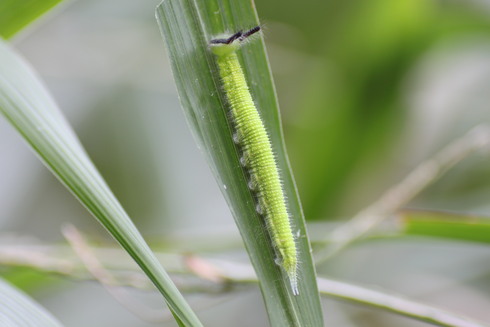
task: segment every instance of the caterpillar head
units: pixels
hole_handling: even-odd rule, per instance
[[[235,51],[240,47],[241,43],[245,40],[250,36],[261,30],[260,26],[257,26],[245,32],[240,31],[234,34],[228,38],[222,38],[214,39],[210,41],[210,47],[212,52],[218,56],[224,56],[229,54]]]

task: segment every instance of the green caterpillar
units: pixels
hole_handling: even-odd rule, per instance
[[[251,179],[249,186],[256,194],[258,200],[257,207],[257,212],[265,217],[273,243],[279,256],[278,261],[288,276],[293,295],[298,295],[297,268],[298,263],[296,246],[287,210],[285,198],[276,162],[270,140],[262,120],[253,100],[236,52],[240,48],[242,41],[261,30],[258,26],[245,32],[237,32],[228,38],[211,40],[210,45],[211,51],[216,55],[220,75],[225,93],[231,109],[234,127],[237,130],[233,140],[242,148],[244,154],[241,161],[242,165],[247,169]]]

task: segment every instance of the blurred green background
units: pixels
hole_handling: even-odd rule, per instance
[[[415,165],[480,122],[490,122],[490,1],[481,0],[424,0],[314,1],[273,0],[256,2],[277,87],[287,146],[307,220],[311,221],[318,236],[330,229],[326,222],[346,219],[376,199],[383,191],[406,175]],[[70,1],[17,36],[12,42],[41,76],[74,127],[89,154],[142,233],[155,243],[178,239],[186,246],[200,236],[240,241],[232,217],[201,154],[192,139],[182,113],[164,47],[153,15],[156,2],[121,0]],[[372,242],[354,247],[319,270],[321,274],[383,287],[490,322],[487,308],[490,303],[490,250],[482,245],[407,238]],[[96,240],[108,240],[105,232],[39,162],[7,123],[0,119],[0,144],[2,180],[0,187],[0,222],[3,233],[33,237],[45,242],[62,241],[60,226],[69,221]],[[97,284],[64,282],[58,287],[37,287],[36,298],[69,326],[149,326],[118,305]],[[490,157],[481,155],[466,160],[419,196],[409,207],[490,215]],[[198,313],[206,325],[266,325],[258,290],[230,295],[233,300]],[[326,300],[325,313],[327,326],[424,326],[411,320]],[[142,294],[146,301],[158,308],[160,304],[151,294]],[[10,277],[21,281],[19,271],[8,271]],[[80,311],[76,303],[86,302],[86,310]],[[104,308],[115,314],[97,314]],[[258,317],[249,317],[252,310]]]

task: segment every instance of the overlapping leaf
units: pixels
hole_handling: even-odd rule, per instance
[[[199,321],[159,263],[132,222],[92,163],[69,125],[46,90],[28,65],[8,46],[0,41],[0,111],[32,147],[47,166],[59,179],[103,225],[141,267],[163,295],[177,320],[185,326],[201,326]]]

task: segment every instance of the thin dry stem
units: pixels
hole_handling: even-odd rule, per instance
[[[76,254],[81,260],[90,273],[106,290],[112,297],[127,309],[145,321],[156,322],[169,321],[173,317],[169,310],[157,310],[151,309],[140,303],[133,300],[128,292],[118,285],[121,285],[112,275],[109,271],[105,269],[79,231],[72,225],[67,225],[61,230],[64,236],[73,249]]]
[[[340,300],[344,300],[366,306],[377,308],[382,310],[440,326],[453,327],[488,327],[488,326],[437,308],[406,299],[400,296],[378,291],[344,282],[322,278],[317,278],[320,294]],[[115,271],[110,272],[103,268],[94,253],[99,248],[90,248],[77,231],[69,230],[65,233],[71,241],[80,258],[84,258],[85,267],[91,270],[92,278],[97,280],[113,294],[114,289],[120,290],[121,285],[143,290],[154,289],[150,281],[133,264],[123,268],[128,271],[123,275],[118,273],[118,278],[113,277],[119,272]],[[197,276],[203,273],[194,271],[200,266],[207,270],[212,269],[213,277],[226,283],[242,284],[257,283],[257,278],[251,265],[222,260],[208,260],[194,256],[193,258],[199,261],[199,265],[195,265],[193,271]],[[208,297],[198,310],[206,309],[228,300],[228,297],[222,297],[211,302]],[[65,261],[72,262],[70,266],[76,268],[74,271],[79,270],[79,261],[77,257],[57,254]],[[47,261],[41,265],[37,264],[37,260],[33,260],[31,267],[44,271],[52,272],[57,270],[46,265]],[[24,258],[34,258],[42,250],[50,247],[42,246],[38,248],[33,247]],[[202,288],[201,292],[215,293],[217,288]],[[113,250],[114,255],[119,255],[123,258],[124,250]],[[56,273],[68,274],[68,270],[61,270]],[[116,295],[117,300],[121,299],[120,295],[117,290]],[[29,266],[29,262],[24,260],[23,265]],[[129,308],[134,310],[134,306],[131,302]],[[0,248],[0,263],[2,250],[3,244]],[[223,292],[229,288],[220,287]],[[52,262],[56,262],[60,258],[55,258]]]
[[[414,198],[418,194],[429,185],[435,181],[456,164],[476,151],[489,147],[490,143],[490,127],[486,125],[481,125],[476,127],[459,139],[450,144],[432,158],[422,163],[417,167],[404,179],[400,183],[389,189],[374,203],[357,214],[353,218],[336,229],[325,238],[325,246],[317,250],[315,254],[316,264],[324,262],[355,241],[364,236],[375,227],[391,216],[398,210]]]

